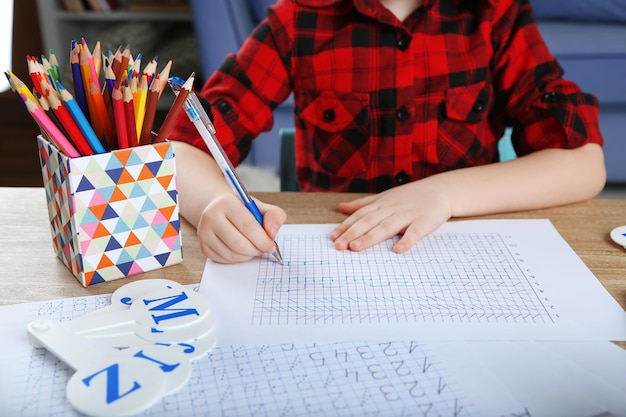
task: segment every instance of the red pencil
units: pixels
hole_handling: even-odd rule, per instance
[[[124,103],[125,117],[126,128],[129,147],[137,146],[138,142],[136,126],[134,110],[133,96],[131,91],[128,86],[123,86]]]
[[[91,155],[95,153],[90,146],[74,120],[56,92],[51,92],[48,99],[51,109],[67,132],[70,139],[82,156],[83,155]]]
[[[173,127],[179,112],[182,109],[183,105],[193,86],[194,78],[194,74],[192,74],[183,85],[178,94],[170,110],[169,111],[163,124],[159,131],[157,138],[154,142],[162,142],[166,140]]]
[[[31,115],[47,135],[57,147],[60,150],[66,155],[71,158],[80,156],[80,154],[50,119],[45,113],[43,109],[34,102],[21,93],[21,97],[27,109]]]
[[[151,143],[151,134],[156,114],[157,106],[160,94],[160,89],[159,74],[156,74],[148,93],[144,119],[142,125],[139,141],[139,144],[147,144]]]
[[[113,90],[111,98],[115,124],[118,145],[120,149],[127,148],[129,147],[128,136],[125,113],[124,95],[118,85]]]

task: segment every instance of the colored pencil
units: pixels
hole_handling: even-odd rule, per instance
[[[125,118],[126,128],[127,132],[127,136],[129,147],[133,147],[138,145],[138,141],[136,127],[136,123],[135,119],[133,98],[131,90],[127,85],[122,87],[123,90]]]
[[[94,152],[90,146],[82,132],[80,130],[77,123],[69,112],[67,108],[63,103],[58,93],[52,92],[49,97],[48,100],[51,107],[58,119],[64,127],[68,134],[68,137],[72,142],[77,150],[83,155],[92,155]]]
[[[147,77],[149,87],[150,86],[154,77],[156,73],[158,58],[158,56],[156,56],[147,64],[142,72],[142,76],[144,73]]]
[[[99,127],[102,129],[102,136],[98,136],[107,143],[109,148],[113,145],[113,141],[111,119],[106,107],[101,90],[96,83],[91,82],[89,93],[95,115],[92,119],[92,126],[97,118]]]
[[[134,103],[135,117],[137,136],[139,140],[142,130],[143,123],[145,116],[147,100],[148,88],[148,80],[146,75],[142,73],[139,83],[136,94],[134,98]]]
[[[142,57],[142,53],[139,53],[132,62],[133,63],[129,62],[128,77],[128,81],[130,81],[133,76],[133,75],[137,74],[138,77],[140,74],[140,69]]]
[[[80,45],[74,40],[71,41],[72,46],[71,50],[70,61],[71,70],[74,88],[74,97],[79,107],[88,121],[89,117],[89,109],[87,103],[86,95],[80,65]]]
[[[100,73],[102,62],[102,58],[101,45],[100,41],[97,41],[92,54],[93,63],[94,63],[95,72],[98,74]]]
[[[138,140],[139,144],[148,144],[152,142],[151,138],[151,134],[156,114],[158,101],[160,96],[160,90],[161,84],[159,78],[159,74],[157,74],[151,86],[147,96],[146,108],[141,131]]]
[[[122,60],[122,54],[119,48],[118,48],[116,52],[114,53],[110,63],[113,71],[116,77],[116,82],[117,80],[118,74],[119,74],[121,70]]]
[[[53,49],[50,49],[49,57],[49,61],[52,67],[55,74],[54,80],[57,81],[62,81],[61,78],[61,74],[59,62]],[[56,87],[56,85],[52,87]]]
[[[48,59],[43,55],[42,55],[40,59],[41,59],[41,67],[45,73],[48,83],[52,89],[53,87],[56,81],[56,73]]]
[[[36,97],[39,103],[39,106],[49,118],[69,141],[72,142],[70,137],[68,133],[56,115],[51,108],[48,98],[40,93],[36,93]]]
[[[171,69],[172,65],[172,60],[169,60],[168,62],[159,74],[159,80],[160,84],[159,97],[162,95],[164,90],[165,90]]]
[[[83,37],[81,47],[82,45],[81,54],[81,70],[85,62],[88,67],[84,68],[89,72],[90,83],[91,82],[95,83],[100,89],[99,72],[96,68],[95,60],[89,48],[85,39]],[[87,87],[85,91],[89,91]]]
[[[103,91],[103,98],[108,112],[112,121],[114,120],[112,102],[112,93],[115,87],[116,82],[115,75],[111,66],[107,58],[105,61],[105,69],[104,71],[105,75],[105,79]]]
[[[11,71],[7,69],[6,74],[10,81],[15,86],[15,90],[16,94],[23,94],[32,101],[36,104],[38,104],[37,100],[27,86]]]
[[[80,130],[90,146],[95,153],[104,153],[106,152],[98,137],[95,133],[91,125],[77,103],[73,96],[65,89],[61,83],[57,83],[58,90],[60,94],[61,99],[76,122]]]
[[[28,55],[27,58],[27,65],[28,73],[34,88],[36,92],[42,94],[41,85],[41,81],[42,77],[40,68],[35,58]]]
[[[117,70],[119,71],[116,75],[116,79],[117,83],[120,83],[125,71],[129,71],[128,70],[127,66],[130,59],[130,48],[128,45],[121,54],[120,57],[120,65],[119,63],[120,68]]]
[[[71,158],[78,157],[81,155],[80,154],[51,120],[46,114],[44,110],[22,93],[21,97],[27,109],[31,115],[39,125],[41,129],[45,131],[47,135],[62,153]]]
[[[155,142],[162,142],[166,140],[173,127],[179,113],[183,106],[183,105],[193,86],[195,75],[195,73],[189,77],[181,88],[161,127]]]
[[[124,95],[119,86],[116,86],[113,91],[111,97],[114,116],[118,147],[121,149],[129,147],[128,136],[125,114],[124,99]]]

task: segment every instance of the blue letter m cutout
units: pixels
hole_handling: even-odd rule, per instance
[[[162,298],[150,300],[144,299],[143,301],[146,306],[154,302],[165,301],[148,309],[153,312],[157,311],[166,312],[166,313],[159,316],[152,314],[152,318],[156,325],[163,321],[190,315],[194,315],[199,316],[200,314],[196,308],[168,308],[189,299],[187,295],[184,291],[179,294]]]

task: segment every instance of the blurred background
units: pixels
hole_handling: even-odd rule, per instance
[[[100,40],[103,53],[130,46],[133,56],[141,52],[143,64],[158,57],[158,72],[171,59],[173,63],[171,74],[185,78],[195,71],[198,89],[206,78],[221,65],[227,53],[236,52],[245,38],[265,15],[265,8],[276,0],[2,0],[2,13],[0,17],[0,60],[4,71],[9,69],[30,86],[26,56],[48,55],[52,49],[59,60],[63,78],[70,78],[69,53],[71,40],[85,39],[91,48]],[[600,101],[600,122],[605,141],[608,181],[602,197],[626,199],[626,80],[626,0],[531,0],[537,22],[549,48],[564,68],[566,77],[578,83],[584,90],[597,96]],[[0,186],[42,186],[42,181],[35,138],[39,133],[38,127],[8,87],[4,76],[0,83]],[[255,145],[241,170],[248,188],[254,191],[277,191],[280,171],[280,129],[293,127],[292,102],[290,98],[275,111],[275,127],[255,141]],[[155,124],[155,130],[163,120],[173,100],[172,91],[166,91],[161,98]]]

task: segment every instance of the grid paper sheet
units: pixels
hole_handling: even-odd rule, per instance
[[[266,256],[235,265],[225,265],[207,261],[200,289],[209,299],[217,318],[217,337],[221,344],[246,343],[305,342],[370,339],[375,340],[399,340],[409,335],[425,340],[626,340],[626,314],[547,220],[487,220],[449,222],[419,242],[408,253],[396,254],[391,249],[397,238],[391,239],[362,252],[336,251],[328,235],[335,225],[284,225],[276,238],[286,264],[281,265]]]
[[[142,415],[149,416],[276,416],[327,416],[410,415],[471,416],[498,415],[509,416],[526,415],[527,410],[491,375],[480,361],[473,362],[470,373],[451,358],[449,367],[446,358],[437,354],[436,346],[409,340],[372,343],[355,341],[331,343],[217,346],[206,355],[194,361],[192,379],[179,391],[166,397]],[[3,329],[8,337],[1,356],[3,372],[0,377],[0,415],[27,417],[34,416],[79,416],[65,399],[65,387],[73,371],[44,349],[29,346],[26,335],[26,324],[42,317],[63,323],[108,304],[108,296],[93,296],[1,307]],[[494,387],[488,398],[474,388],[477,380]],[[492,395],[497,395],[495,403]]]
[[[422,342],[406,339],[393,341],[365,341],[215,346],[208,354],[195,360],[190,381],[178,391],[164,398],[141,416],[356,416],[529,417],[540,416],[563,417],[626,416],[626,378],[626,351],[608,342]],[[66,383],[73,372],[49,352],[29,345],[25,330],[28,323],[39,318],[65,322],[107,305],[109,300],[105,295],[0,307],[0,327],[3,333],[0,355],[0,415],[20,417],[73,417],[78,415],[65,398]]]
[[[318,234],[286,235],[280,243],[290,253],[286,268],[277,268],[272,263],[263,262],[259,264],[259,278],[256,286],[253,321],[259,325],[303,324],[312,323],[336,324],[461,323],[553,323],[559,318],[547,302],[543,304],[535,284],[525,276],[510,247],[511,238],[498,233],[438,233],[424,238],[417,249],[404,256],[395,255],[391,249],[398,239],[391,239],[364,254],[346,251],[339,256],[326,236]]]

